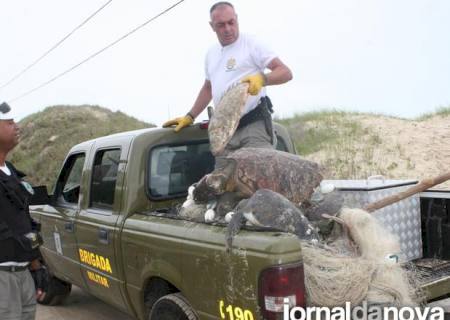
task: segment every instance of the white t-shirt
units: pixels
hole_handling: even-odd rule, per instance
[[[4,166],[0,166],[0,170],[2,170],[5,174],[9,176],[11,175],[11,171],[10,170],[6,165],[6,163]]]
[[[214,105],[217,105],[224,93],[234,84],[239,83],[241,79],[245,76],[263,72],[269,64],[277,55],[271,50],[252,36],[240,33],[238,39],[233,43],[227,46],[223,47],[218,43],[208,51],[205,61],[205,71],[206,79],[211,82],[212,90],[212,94]],[[266,91],[264,86],[257,96],[250,95],[243,112],[245,114],[255,108],[261,97],[266,96]]]

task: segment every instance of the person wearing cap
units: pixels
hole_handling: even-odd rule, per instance
[[[36,299],[41,298],[45,289],[45,270],[41,266],[39,260],[39,251],[40,237],[38,231],[39,225],[34,222],[30,216],[28,205],[32,189],[22,181],[24,174],[17,170],[6,158],[9,152],[19,143],[19,129],[14,120],[14,116],[11,109],[7,103],[1,103],[0,108],[0,249],[0,319],[4,320],[9,319],[34,319],[36,310]]]
[[[206,55],[205,68],[206,79],[191,110],[184,116],[164,122],[163,127],[175,126],[175,133],[193,123],[195,118],[203,111],[212,99],[216,106],[225,92],[233,85],[240,82],[250,83],[248,91],[250,95],[247,101],[237,129],[233,137],[226,147],[224,154],[242,147],[261,147],[272,148],[274,144],[271,115],[272,107],[270,100],[267,96],[265,86],[282,84],[292,79],[292,74],[290,70],[278,57],[273,51],[253,37],[239,32],[238,18],[231,3],[222,1],[213,5],[210,10],[210,25],[217,36],[219,43],[211,48]],[[271,72],[265,73],[267,68]]]

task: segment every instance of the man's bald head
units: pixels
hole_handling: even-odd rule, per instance
[[[210,24],[213,30],[217,34],[218,39],[222,46],[226,46],[231,44],[235,42],[238,38],[239,34],[239,27],[236,13],[232,4],[228,2],[218,2],[212,6],[210,10],[210,17],[211,19]]]
[[[223,1],[222,1],[215,3],[210,9],[210,16],[212,16],[213,11],[222,7],[225,6],[231,7],[234,11],[234,6],[229,2]]]

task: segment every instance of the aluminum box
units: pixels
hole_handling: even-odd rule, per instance
[[[391,232],[399,237],[401,248],[400,260],[407,261],[422,258],[423,254],[422,247],[420,201],[419,195],[417,194],[398,202],[378,210],[373,213],[376,218]],[[364,180],[326,180],[322,182],[334,184],[337,189],[344,197],[345,206],[352,208],[361,208],[368,204],[402,191],[416,184],[417,180],[396,180],[370,179]]]

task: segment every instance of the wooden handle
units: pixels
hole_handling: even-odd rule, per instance
[[[450,179],[450,171],[433,178],[423,180],[416,185],[409,188],[404,191],[398,193],[369,204],[364,207],[364,211],[365,210],[369,212],[372,212],[392,204],[400,201],[415,194],[426,190],[434,186],[444,182]]]

